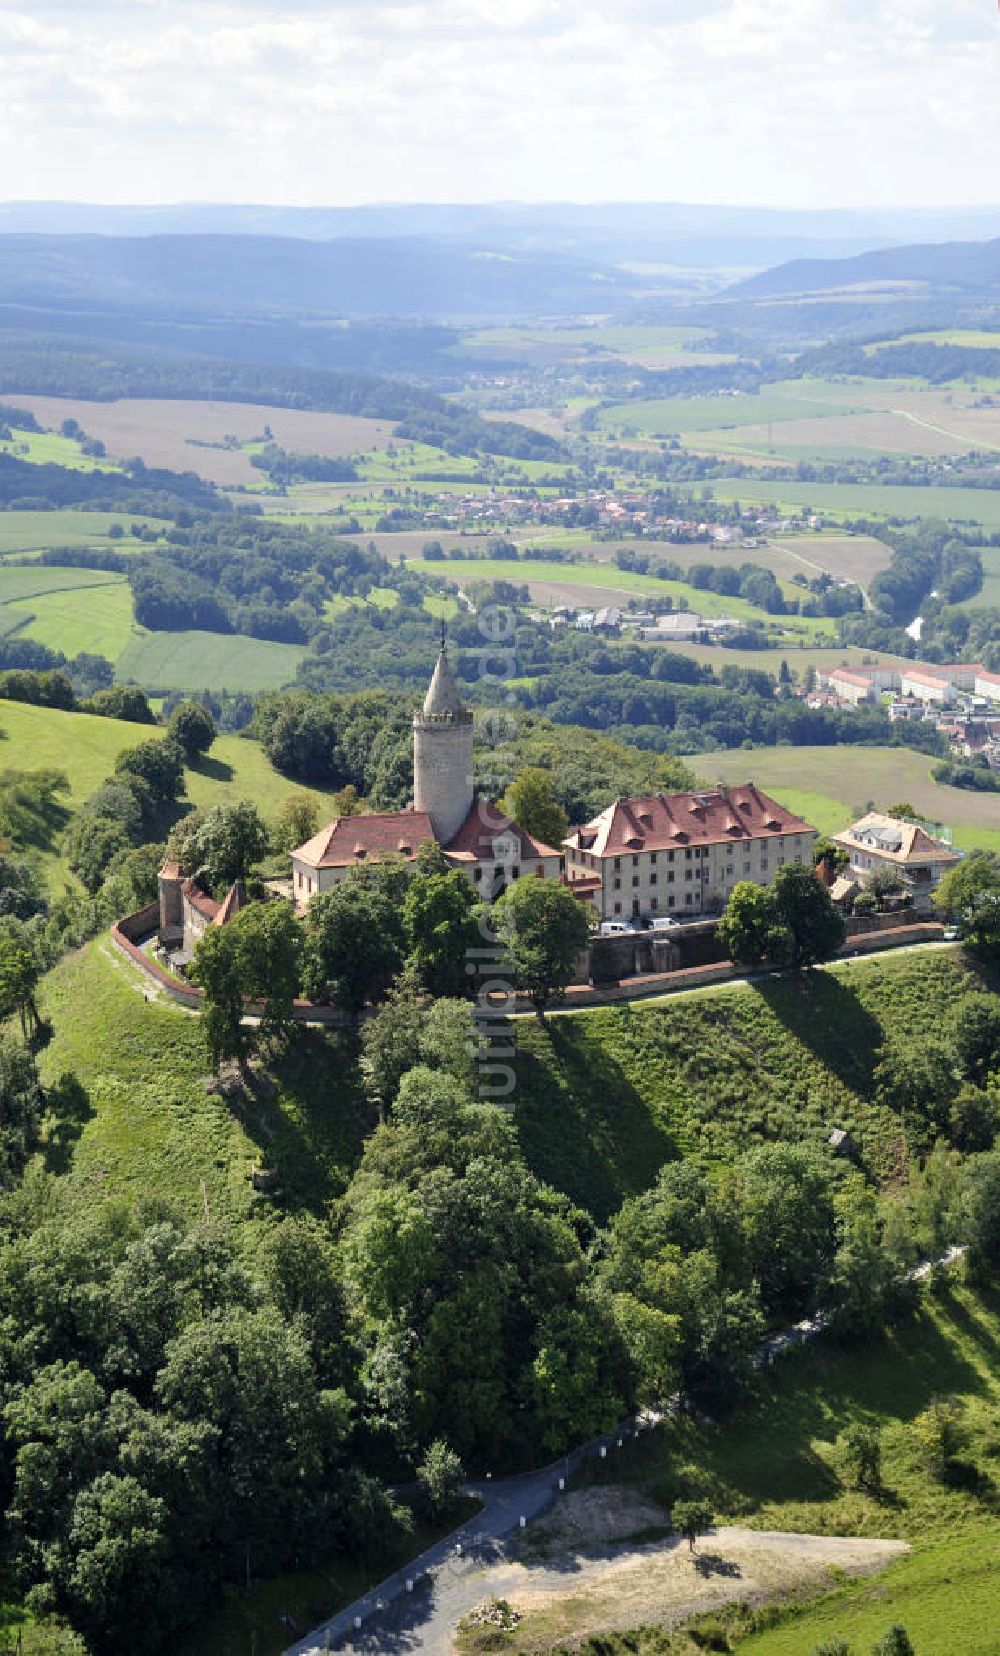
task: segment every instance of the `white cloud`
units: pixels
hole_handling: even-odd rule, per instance
[[[993,201],[1000,134],[1000,18],[981,0],[504,0],[240,0],[0,0],[0,144],[19,159],[2,188],[20,196],[115,200],[250,199],[327,202],[379,199],[681,199],[822,205]]]

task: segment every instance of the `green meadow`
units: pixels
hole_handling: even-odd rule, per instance
[[[85,455],[76,441],[53,432],[46,431],[38,433],[16,429],[12,440],[0,440],[0,453],[7,453],[34,464],[55,464],[68,469],[91,472],[95,471],[116,472],[121,469],[113,460]]]
[[[150,632],[130,640],[116,663],[116,680],[136,683],[151,691],[175,689],[250,692],[281,688],[294,680],[306,647],[243,636],[192,630],[176,632]]]
[[[951,828],[958,849],[982,847],[1000,851],[1000,806],[997,796],[940,785],[930,775],[931,758],[908,748],[841,745],[832,747],[781,747],[709,752],[693,755],[689,761],[699,776],[708,782],[737,783],[751,779],[824,833],[840,831],[871,802],[881,808],[908,801],[925,818]]]
[[[164,525],[154,519],[119,512],[87,511],[79,509],[59,510],[0,510],[0,556],[64,547],[90,546],[121,551],[133,550],[141,544],[130,537],[128,532],[131,524],[136,522],[155,529],[162,529]],[[123,531],[122,539],[110,540],[108,531],[114,525]]]
[[[714,480],[709,486],[711,496],[721,501],[739,500],[756,503],[770,503],[794,513],[810,510],[825,516],[843,519],[865,517],[911,519],[932,518],[979,524],[989,529],[1000,529],[1000,490],[949,487],[801,482],[789,480],[772,483],[750,479]]]
[[[54,769],[64,773],[70,786],[60,800],[67,813],[77,809],[113,770],[119,753],[139,742],[164,737],[165,729],[1,700],[0,705],[0,769]],[[323,809],[327,796],[320,790],[305,789],[276,772],[257,743],[237,736],[219,736],[206,758],[185,772],[186,803],[199,808],[242,797],[253,800],[265,817],[275,814],[282,800],[293,792],[310,792]],[[51,843],[38,849],[50,883],[55,887],[71,881],[55,834]]]

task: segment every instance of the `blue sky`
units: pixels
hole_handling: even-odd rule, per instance
[[[133,201],[217,200],[331,204],[381,200],[676,200],[814,206],[996,203],[1000,198],[1000,13],[995,0],[491,0],[284,0],[0,0],[0,151],[7,159],[0,194],[7,198]]]

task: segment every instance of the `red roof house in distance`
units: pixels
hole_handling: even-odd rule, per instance
[[[337,818],[292,853],[292,882],[295,905],[301,911],[316,894],[333,888],[351,869],[370,861],[396,856],[411,862],[425,845],[437,844],[453,866],[464,869],[475,888],[486,898],[496,898],[508,884],[526,874],[559,879],[565,869],[563,852],[534,839],[473,788],[473,717],[462,701],[443,644],[422,709],[414,715],[414,805],[408,810]]]
[[[744,880],[767,886],[785,862],[810,866],[817,830],[749,783],[740,786],[720,787],[708,791],[618,800],[586,825],[574,831],[565,842],[568,878],[575,888],[585,883],[602,919],[674,916],[678,918],[721,912],[735,884]]]

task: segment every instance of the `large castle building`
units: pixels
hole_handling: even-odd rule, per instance
[[[492,901],[513,881],[525,875],[559,879],[564,873],[564,853],[539,841],[517,825],[494,802],[475,792],[473,780],[473,715],[463,703],[443,644],[422,707],[413,717],[414,797],[412,806],[404,811],[338,817],[292,853],[292,886],[296,909],[303,910],[314,896],[335,886],[352,868],[393,855],[412,861],[426,845],[437,844],[450,864],[464,870],[479,895]]]

